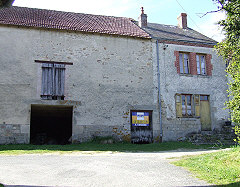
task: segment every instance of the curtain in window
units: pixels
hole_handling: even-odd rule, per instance
[[[185,72],[183,73],[189,73],[188,65],[189,59],[189,58],[188,54],[184,54],[184,66]]]
[[[179,61],[180,69],[180,73],[184,73],[183,68],[183,54],[180,53],[179,56]]]
[[[206,64],[205,61],[205,56],[201,56],[201,64],[202,74],[205,75],[206,74],[206,70],[205,65]]]
[[[199,55],[196,56],[197,66],[197,74],[201,74],[200,61]]]

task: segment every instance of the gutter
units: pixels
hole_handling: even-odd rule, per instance
[[[160,74],[159,59],[159,47],[158,40],[156,40],[156,47],[157,63],[157,69],[158,85],[158,99],[159,113],[159,117],[160,133],[160,142],[162,142],[162,134],[163,136],[162,129],[162,113],[161,98],[160,83]]]

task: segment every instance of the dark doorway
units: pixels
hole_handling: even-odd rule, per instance
[[[33,144],[41,144],[39,145],[46,144],[67,144],[71,143],[72,129],[72,114],[73,108],[72,106],[38,105],[31,105],[31,112],[30,133],[30,143]]]
[[[132,110],[131,113],[131,142],[134,143],[141,144],[152,143],[153,141],[152,121],[152,111],[146,110],[142,111]]]

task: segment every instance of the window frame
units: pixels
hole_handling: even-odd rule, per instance
[[[179,62],[180,74],[191,74],[190,69],[190,54],[186,52],[179,52]],[[187,71],[189,72],[184,71],[186,70],[185,61],[185,55],[187,55],[188,59],[187,57],[187,63],[186,61],[187,65]],[[182,67],[182,72],[181,69],[181,65]]]
[[[200,105],[201,101],[209,101],[210,99],[210,95],[202,94],[198,94],[180,93],[176,93],[175,95],[176,117],[179,118],[200,118]],[[188,102],[186,98],[187,98],[186,96],[190,96],[191,106],[191,113],[189,116],[188,111],[187,105],[188,106],[190,106],[186,103]],[[183,112],[183,105],[184,107],[185,112]],[[185,99],[183,99],[183,97],[184,95],[185,97]],[[183,104],[184,101],[184,106]]]
[[[181,98],[182,104],[181,102],[182,108],[182,117],[193,117],[193,113],[192,109],[193,110],[192,95],[193,94],[181,94]],[[191,113],[189,114],[188,115],[189,108],[188,110],[188,106],[192,107],[190,109]],[[183,111],[183,105],[185,108],[184,114]],[[190,105],[188,105],[188,101],[190,101]],[[190,95],[190,100],[188,100],[188,98]],[[183,103],[183,99],[184,101],[184,106]],[[184,100],[183,98],[184,95]]]
[[[207,74],[207,67],[206,58],[206,54],[196,54],[196,59],[197,73],[198,75],[202,75],[206,76]],[[202,61],[202,57],[204,57],[204,71],[203,73],[202,63],[203,65]]]
[[[35,60],[36,64],[37,63],[43,64],[41,66],[41,89],[40,98],[43,100],[64,100],[65,96],[65,75],[66,65],[73,65],[73,63],[69,62],[61,62],[49,61]],[[43,85],[46,84],[46,77],[47,73],[50,78],[50,80],[49,81],[47,77],[47,84],[45,88],[43,88]],[[46,72],[47,67],[48,68],[50,68],[50,72]],[[46,94],[42,94],[46,92],[48,93]],[[45,70],[45,71],[43,70],[44,68]],[[63,94],[58,94],[61,93]],[[47,92],[46,90],[47,88]]]

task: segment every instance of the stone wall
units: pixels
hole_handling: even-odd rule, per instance
[[[225,65],[221,58],[217,56],[213,48],[170,44],[164,47],[165,44],[159,43],[159,52],[161,92],[162,111],[163,127],[163,141],[176,140],[180,140],[184,138],[188,133],[201,131],[201,127],[200,118],[177,118],[176,115],[175,98],[175,94],[195,94],[210,95],[211,125],[212,130],[216,129],[220,129],[221,127],[229,117],[228,110],[224,110],[224,102],[228,100],[226,91],[227,89],[227,80],[225,70]],[[183,75],[179,73],[176,64],[176,55],[173,55],[175,51],[185,52],[189,53],[193,53],[206,54],[207,57],[212,56],[211,62],[212,68],[211,75]],[[156,61],[154,65],[156,69]],[[156,79],[155,84],[156,86]]]
[[[0,61],[1,65],[0,74],[0,103],[1,101],[0,112],[1,136],[0,143],[29,143],[31,106],[32,104],[55,105],[66,105],[73,106],[73,122],[72,127],[73,131],[72,142],[78,142],[85,141],[96,135],[100,135],[104,136],[111,135],[117,136],[119,139],[128,138],[130,131],[130,110],[153,110],[153,133],[156,138],[159,136],[158,114],[156,105],[157,103],[153,98],[154,93],[153,78],[153,68],[152,45],[150,39],[142,39],[127,37],[123,37],[62,31],[47,30],[1,26],[0,29],[0,42],[3,47],[0,52]],[[33,62],[36,60],[54,61],[65,62],[72,62],[73,65],[66,65],[65,92],[65,101],[40,100],[41,86],[41,64]],[[24,131],[18,130],[24,126]],[[10,128],[7,124],[12,124]]]

